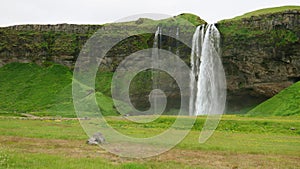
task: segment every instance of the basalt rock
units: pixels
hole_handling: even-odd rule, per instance
[[[300,10],[289,10],[287,11],[257,16],[236,20],[220,21],[217,25],[222,37],[222,59],[227,79],[228,97],[228,110],[236,110],[242,107],[248,107],[256,104],[273,96],[283,89],[300,80]],[[136,21],[128,23],[118,23],[102,25],[70,25],[66,24],[54,25],[25,25],[0,28],[0,66],[12,62],[34,62],[42,65],[46,65],[50,62],[55,62],[73,68],[76,60],[85,42],[99,29],[106,30],[107,34],[102,36],[114,38],[118,34],[126,32],[128,30],[136,31],[141,29],[156,32],[147,26],[152,20],[144,19],[140,19]],[[101,71],[107,71],[111,72],[115,70],[123,59],[130,54],[143,49],[151,48],[153,45],[154,34],[138,34],[122,41],[108,52],[102,63]],[[162,41],[160,48],[179,54],[183,61],[189,64],[191,49],[172,38],[166,36],[162,36]],[[134,86],[130,97],[134,101],[134,105],[139,102],[144,104],[140,107],[145,107],[149,106],[147,97],[151,88],[144,85],[146,79],[142,76],[136,86]],[[170,85],[164,88],[168,88],[167,95],[170,99],[170,107],[178,107],[180,100],[178,88],[175,81],[169,77],[161,80],[161,85]],[[195,30],[180,30],[180,37],[189,39]],[[173,27],[163,30],[176,34],[176,18],[172,18],[168,23],[174,23]],[[195,25],[206,24],[203,20],[199,19]]]
[[[283,89],[300,80],[300,11],[295,10],[252,17],[240,20],[224,21],[219,23],[218,25],[223,37],[222,45],[223,55],[223,62],[226,73],[229,97],[228,95],[229,102],[240,104],[242,101],[238,101],[235,99],[241,97],[243,101],[252,98],[252,104],[259,103],[260,101],[273,96]],[[242,97],[243,93],[246,95]]]

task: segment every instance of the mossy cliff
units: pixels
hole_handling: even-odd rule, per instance
[[[129,31],[137,33],[137,35],[126,39],[117,47],[111,51],[109,55],[114,55],[116,58],[121,52],[123,55],[130,54],[135,51],[152,47],[153,43],[153,34],[148,34],[140,35],[139,32],[148,31],[155,32],[156,26],[166,27],[175,34],[174,29],[176,32],[176,27],[186,20],[195,25],[199,25],[207,22],[194,15],[190,14],[182,14],[175,17],[157,21],[145,18],[141,18],[136,21],[130,22],[105,24],[103,25],[75,25],[71,24],[45,25],[19,25],[7,27],[0,27],[0,66],[13,62],[35,62],[39,64],[47,63],[48,61],[55,62],[71,67],[73,66],[78,56],[81,49],[86,42],[98,29],[105,30],[105,34],[103,35],[109,39],[128,34]],[[189,36],[194,30],[190,29],[188,30],[182,30],[181,34],[183,35],[187,32]],[[164,42],[170,41],[170,38],[164,38]]]
[[[234,99],[231,101],[243,99],[243,102],[237,102],[251,105],[251,102],[257,102],[273,96],[283,89],[300,79],[300,10],[284,10],[284,11],[272,13],[268,13],[256,16],[249,17],[249,16],[242,18],[222,21],[218,23],[218,27],[222,35],[223,64],[225,68],[229,93],[229,99]]]
[[[247,16],[218,22],[217,24],[222,36],[222,48],[223,54],[222,58],[227,78],[228,91],[229,109],[233,110],[254,105],[274,95],[286,87],[299,80],[300,80],[300,10],[296,9],[285,9],[280,11],[261,13],[257,15],[252,14]],[[25,25],[0,28],[0,66],[12,62],[34,62],[42,65],[46,65],[50,62],[54,62],[62,64],[72,68],[84,43],[99,29],[107,30],[107,37],[113,37],[117,34],[123,33],[129,30],[136,31],[137,35],[126,39],[121,42],[110,51],[104,61],[104,66],[102,71],[109,72],[113,72],[118,65],[125,57],[134,52],[153,47],[153,42],[154,34],[139,34],[140,29],[153,32],[156,24],[164,27],[174,35],[176,32],[176,28],[182,18],[187,19],[195,25],[205,24],[205,21],[196,16],[189,14],[184,14],[172,18],[156,21],[142,18],[133,22],[107,24],[103,25],[69,25],[65,24],[55,25]],[[183,44],[170,37],[163,36],[159,47],[176,53],[176,49],[179,49],[179,54],[184,61],[189,65],[190,49]],[[134,87],[133,100],[141,101],[140,97],[134,97],[142,93],[148,93],[148,88],[144,86],[145,78],[149,73],[145,72],[137,78],[137,82]],[[174,89],[169,96],[175,100],[174,106],[178,97],[177,87],[168,77],[163,80]],[[180,36],[190,38],[195,30],[180,30]],[[105,90],[104,93],[108,95],[110,91],[108,87],[104,87],[98,86],[99,90]],[[144,97],[145,103],[148,98]]]
[[[47,62],[56,62],[70,67],[74,64],[82,46],[93,33],[98,29],[102,27],[101,25],[76,25],[60,24],[58,25],[21,25],[8,27],[4,28],[0,28],[0,66],[8,63],[15,62],[34,62],[40,64],[47,64]]]

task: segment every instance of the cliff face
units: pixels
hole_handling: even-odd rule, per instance
[[[300,11],[293,10],[235,20],[220,21],[217,25],[222,35],[223,64],[226,73],[228,89],[228,106],[230,110],[233,110],[254,105],[278,93],[279,91],[297,81],[300,80]],[[12,62],[34,62],[42,65],[51,62],[56,62],[72,68],[81,49],[88,38],[98,29],[108,29],[109,36],[113,36],[116,32],[115,28],[123,30],[133,30],[137,31],[137,28],[148,29],[147,25],[156,25],[155,21],[144,19],[139,19],[138,21],[130,23],[123,23],[107,25],[69,25],[65,24],[57,25],[31,25],[15,26],[4,28],[0,28],[0,66]],[[131,37],[123,41],[108,53],[104,61],[105,65],[103,71],[113,71],[124,57],[136,51],[152,47],[154,34],[145,34]],[[162,37],[162,41],[161,48],[177,53],[175,48],[179,48],[180,57],[189,65],[190,49],[170,37]],[[191,36],[194,30],[181,30],[181,36]],[[175,27],[177,23],[172,20],[162,21],[162,25],[172,23]],[[198,18],[192,18],[198,22],[193,24],[198,25],[206,22]],[[169,96],[177,100],[178,92]],[[140,93],[147,93],[148,91],[135,91],[137,96]],[[142,101],[133,95],[133,100]],[[176,33],[175,29],[170,29],[169,31]],[[178,87],[174,84],[174,91]],[[174,83],[165,79],[170,84]],[[141,90],[145,88],[141,86]],[[178,104],[175,100],[174,104]],[[148,99],[146,96],[144,100]]]
[[[88,38],[97,30],[103,26],[99,25],[76,25],[60,24],[58,25],[21,25],[8,27],[4,28],[0,28],[0,66],[8,63],[15,62],[34,62],[41,65],[43,64],[47,64],[47,62],[54,62],[62,64],[72,68],[81,48]]]
[[[218,26],[223,36],[222,48],[223,52],[223,63],[225,68],[227,79],[229,95],[229,99],[233,104],[236,100],[243,99],[245,104],[251,105],[251,102],[255,103],[273,96],[283,89],[300,79],[300,11],[295,10],[252,17],[239,20],[223,21],[218,24]]]

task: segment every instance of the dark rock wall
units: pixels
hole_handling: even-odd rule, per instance
[[[295,82],[300,80],[300,11],[295,10],[272,14],[257,16],[245,19],[221,21],[217,25],[222,35],[222,46],[223,54],[222,58],[227,79],[228,91],[228,109],[231,111],[254,105],[276,94],[283,89]],[[72,68],[82,47],[89,37],[99,29],[107,29],[112,37],[116,31],[129,29],[136,30],[141,23],[137,22],[136,23],[127,25],[121,23],[113,25],[69,25],[65,24],[55,25],[25,25],[0,28],[0,66],[12,62],[35,62],[42,65],[50,62],[54,62],[62,64]],[[104,66],[103,71],[114,71],[120,61],[129,54],[139,50],[151,47],[153,43],[153,35],[149,34],[145,34],[132,37],[121,42],[124,46],[117,46],[109,52],[107,56],[104,60]],[[168,37],[163,37],[163,42],[161,48],[176,52],[176,46],[180,48],[180,55],[185,62],[189,65],[190,49]],[[180,30],[188,32],[185,34],[190,36],[192,30]],[[126,43],[137,41],[140,43]],[[136,93],[146,93],[140,92],[136,91]],[[181,36],[185,36],[183,32]],[[176,96],[179,94],[172,94]]]
[[[227,77],[228,93],[228,98],[233,108],[235,104],[248,104],[250,105],[273,96],[283,89],[300,79],[300,11],[287,11],[285,12],[253,17],[236,21],[228,21],[220,22],[218,25],[223,37],[222,42],[223,58],[223,62]]]
[[[103,26],[99,25],[76,25],[61,24],[57,25],[20,25],[2,28],[0,28],[0,66],[8,63],[15,62],[34,62],[41,65],[43,64],[47,64],[47,62],[54,62],[65,65],[69,67],[72,67],[82,47],[89,37],[100,28]]]

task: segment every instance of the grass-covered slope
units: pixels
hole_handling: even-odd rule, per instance
[[[248,113],[249,115],[268,116],[283,116],[300,115],[300,82],[299,82],[285,89],[275,96],[259,105],[253,109],[249,112]]]
[[[30,113],[36,115],[61,116],[66,117],[75,117],[76,115],[74,111],[72,100],[72,72],[67,68],[61,65],[52,65],[48,67],[41,67],[35,64],[29,63],[12,63],[0,68],[0,113],[4,114],[19,113]],[[116,111],[113,107],[112,99],[99,92],[96,92],[97,100],[104,115],[116,115]]]
[[[243,15],[232,18],[232,20],[237,20],[245,18],[249,18],[253,16],[257,16],[262,15],[275,13],[282,12],[288,10],[300,10],[300,6],[283,6],[279,7],[267,8],[257,10],[243,14]]]
[[[27,64],[13,63],[4,66],[0,70],[0,87],[1,85],[0,93],[1,101],[0,105],[2,110],[15,111],[19,111],[24,112],[41,110],[50,108],[55,102],[55,98],[71,81],[72,75],[70,71],[64,67],[59,65],[53,65],[47,68],[42,68],[35,64]]]
[[[174,17],[176,19],[184,19],[190,22],[194,25],[197,26],[202,24],[206,24],[206,21],[202,19],[198,16],[190,13],[183,13],[179,15]]]

